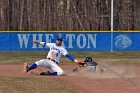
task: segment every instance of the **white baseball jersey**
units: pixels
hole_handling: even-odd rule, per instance
[[[47,58],[50,58],[54,60],[59,63],[61,58],[62,53],[64,56],[68,54],[67,50],[62,46],[57,46],[56,43],[46,43],[45,47],[46,46],[50,48],[49,54],[48,52]],[[45,43],[44,42],[44,44],[45,44]],[[52,53],[53,53],[53,54],[52,55]]]

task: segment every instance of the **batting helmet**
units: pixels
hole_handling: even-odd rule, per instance
[[[85,57],[87,58],[83,61],[86,62],[92,62],[92,58],[90,57]]]

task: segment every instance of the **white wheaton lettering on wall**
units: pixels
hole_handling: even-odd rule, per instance
[[[91,47],[96,48],[96,38],[97,34],[79,34],[77,38],[77,44],[79,48],[93,48]],[[92,44],[92,45],[91,46],[91,44]],[[86,45],[87,45],[87,46],[86,47]]]
[[[88,37],[88,45],[87,48],[91,48],[91,43],[92,43],[93,47],[96,48],[96,37],[97,37],[97,34],[93,34],[93,35],[92,34],[87,34]],[[92,42],[90,43],[90,42]]]
[[[66,34],[66,39],[68,39],[68,48],[73,48],[73,43],[75,39],[75,34]]]
[[[23,48],[23,45],[26,49],[28,45],[28,42],[30,34],[17,34],[19,40],[20,48]]]
[[[77,38],[77,44],[79,48],[84,48],[85,47],[87,42],[86,37],[84,34],[79,34]]]
[[[91,33],[85,34],[86,33],[82,34],[84,33],[80,34],[68,34],[70,33],[62,35],[63,39],[64,43],[63,41],[63,45],[65,48],[74,49],[79,49],[88,48],[88,49],[92,48],[96,48],[96,40],[97,34],[89,34]],[[19,42],[20,48],[33,48],[31,49],[35,48],[33,49],[39,48],[43,48],[42,46],[35,44],[31,45],[29,42],[33,40],[46,42],[48,43],[55,43],[55,41],[57,37],[57,36],[54,35],[56,34],[38,34],[35,33],[31,34],[17,34]],[[53,39],[53,42],[52,41]]]

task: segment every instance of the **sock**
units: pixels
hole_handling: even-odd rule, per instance
[[[49,72],[48,70],[48,75],[57,75],[57,72]]]
[[[35,63],[33,64],[29,67],[28,66],[28,71],[32,70],[33,69],[37,68],[37,65]]]

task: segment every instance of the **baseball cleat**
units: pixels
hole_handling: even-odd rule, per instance
[[[24,63],[24,73],[27,73],[28,71],[28,63],[26,63],[28,62]]]
[[[48,72],[41,72],[40,75],[49,75]]]

